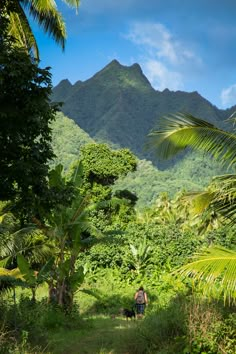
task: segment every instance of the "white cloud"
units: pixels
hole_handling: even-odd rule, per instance
[[[234,84],[227,88],[222,90],[221,95],[221,101],[223,106],[225,107],[229,107],[235,105],[236,105],[236,84]]]
[[[159,90],[165,90],[163,89],[168,88],[171,90],[178,90],[183,88],[183,79],[181,74],[177,72],[168,70],[167,67],[162,64],[162,63],[155,60],[147,60],[143,65],[143,70],[145,74],[149,79],[152,84],[153,87]]]
[[[168,88],[173,90],[184,89],[184,77],[202,64],[200,58],[196,56],[194,52],[178,39],[161,23],[152,23],[148,22],[144,23],[137,22],[132,24],[128,33],[125,38],[131,41],[138,46],[142,52],[142,58],[140,61],[145,73],[155,88],[160,89]]]
[[[191,60],[195,62],[199,62],[199,60],[190,49],[186,48],[181,42],[177,40],[165,26],[159,23],[151,23],[147,22],[145,23],[133,23],[127,36],[126,37],[135,43],[144,47],[153,55],[160,59],[165,59],[170,63],[174,65],[178,65],[182,64],[187,61]]]

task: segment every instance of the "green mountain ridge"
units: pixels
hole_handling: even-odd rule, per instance
[[[170,113],[181,112],[187,112],[207,120],[216,125],[221,127],[225,126],[224,120],[236,109],[235,107],[225,110],[221,110],[214,106],[197,92],[188,92],[178,91],[174,92],[167,89],[161,92],[154,89],[143,73],[141,68],[137,63],[130,66],[121,65],[117,60],[113,61],[92,77],[84,82],[78,81],[73,85],[67,80],[63,80],[54,88],[52,100],[65,102],[62,107],[62,112],[73,120],[96,141],[107,142],[116,147],[127,147],[132,151],[141,159],[149,159],[156,163],[156,159],[150,152],[144,150],[147,135],[158,123],[162,116]]]

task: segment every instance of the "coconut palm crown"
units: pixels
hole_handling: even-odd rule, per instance
[[[11,0],[11,3],[9,17],[10,24],[9,25],[9,34],[16,38],[19,45],[23,47],[37,59],[39,59],[39,52],[36,40],[31,27],[28,17],[33,19],[36,23],[60,45],[64,51],[66,36],[66,29],[64,20],[57,7],[56,1],[52,0]],[[79,0],[63,0],[67,5],[78,8],[79,4]]]

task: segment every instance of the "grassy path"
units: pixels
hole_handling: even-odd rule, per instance
[[[51,352],[57,354],[129,354],[128,347],[132,347],[132,343],[130,343],[130,332],[136,328],[137,321],[127,321],[122,318],[111,319],[111,317],[97,316],[95,317],[87,318],[81,329],[75,330],[65,330],[57,331],[51,334]]]

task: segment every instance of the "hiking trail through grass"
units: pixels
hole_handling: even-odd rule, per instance
[[[60,354],[129,354],[127,347],[132,347],[129,337],[129,333],[135,330],[138,320],[127,320],[121,317],[112,318],[100,315],[101,316],[97,316],[84,318],[84,324],[81,328],[70,330],[72,329],[54,331],[50,336],[50,341],[51,353]]]

